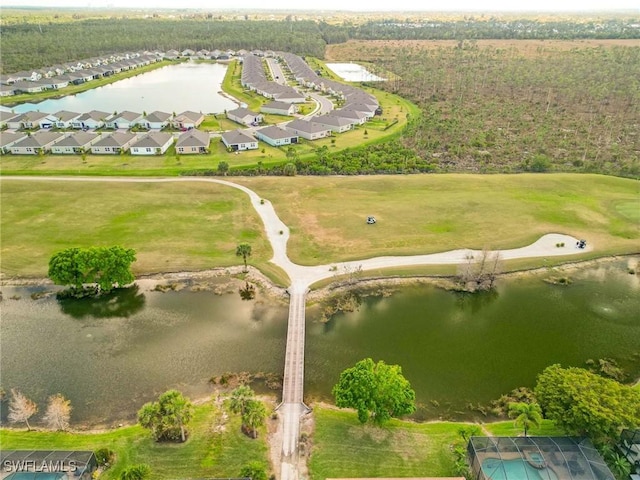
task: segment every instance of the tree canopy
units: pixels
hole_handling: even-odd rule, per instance
[[[186,439],[186,426],[192,418],[193,412],[193,407],[190,401],[186,398],[177,390],[170,390],[159,396],[158,401],[145,404],[138,412],[138,420],[141,426],[151,430],[153,437],[156,441],[180,441],[184,442]]]
[[[262,402],[255,398],[255,393],[249,386],[241,385],[232,391],[229,400],[229,408],[234,414],[241,414],[242,430],[248,433],[253,438],[257,438],[257,429],[264,425],[267,414],[266,408]]]
[[[524,428],[524,436],[527,437],[527,431],[532,427],[539,427],[543,419],[540,405],[536,403],[513,402],[509,404],[509,417],[514,419],[514,425]]]
[[[131,270],[131,265],[136,259],[134,250],[124,248],[120,246],[113,246],[109,247],[96,247],[82,248],[74,247],[63,250],[54,254],[49,261],[48,277],[56,284],[69,286],[76,290],[80,290],[87,284],[96,284],[100,292],[105,293],[133,282],[135,278]]]
[[[637,428],[640,424],[640,391],[633,389],[614,380],[605,378],[581,368],[563,368],[558,363],[546,368],[538,377],[535,394],[546,416],[571,435],[589,436],[594,443],[610,442],[617,439],[623,428]]]
[[[353,408],[357,410],[359,422],[364,423],[370,420],[377,424],[381,424],[393,417],[409,414],[415,412],[415,392],[402,374],[401,366],[387,364],[382,360],[376,364],[370,357],[356,363],[354,367],[348,368],[341,373],[338,383],[333,387],[333,394],[336,400],[336,406],[344,408]]]

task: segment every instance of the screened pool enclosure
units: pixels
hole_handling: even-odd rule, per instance
[[[587,439],[568,437],[471,437],[467,449],[473,480],[615,480],[614,476],[591,442]]]

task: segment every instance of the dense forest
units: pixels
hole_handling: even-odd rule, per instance
[[[347,17],[338,22],[327,22],[321,17],[300,20],[290,15],[276,20],[258,19],[247,14],[240,20],[234,20],[210,13],[175,15],[152,13],[142,15],[106,13],[101,18],[97,10],[87,10],[77,14],[60,14],[35,9],[28,12],[3,9],[0,39],[2,46],[1,73],[12,73],[105,54],[139,50],[200,49],[214,50],[263,49],[285,51],[322,58],[326,45],[341,43],[351,39],[453,39],[460,40],[487,39],[640,38],[640,17],[626,16],[597,19],[561,20],[552,18],[511,18],[477,17],[445,18],[428,22],[405,19],[379,19],[356,23]]]

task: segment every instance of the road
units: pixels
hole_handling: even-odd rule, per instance
[[[354,262],[346,262],[314,266],[303,266],[293,263],[287,256],[286,247],[290,233],[289,229],[279,218],[272,204],[266,198],[262,204],[261,197],[247,187],[225,180],[197,177],[157,178],[107,177],[60,177],[2,176],[3,181],[21,180],[26,181],[162,183],[173,182],[206,182],[215,183],[238,189],[246,193],[264,225],[266,234],[274,252],[271,262],[283,269],[290,278],[291,284],[289,288],[290,300],[283,384],[282,402],[278,408],[283,435],[280,480],[299,480],[299,466],[298,443],[300,432],[300,419],[310,410],[304,403],[305,298],[308,288],[314,283],[341,273],[353,272],[357,269],[364,271],[391,267],[419,265],[456,264],[466,263],[470,255],[481,255],[481,250],[460,249],[430,255],[380,257]],[[577,238],[557,233],[545,235],[531,245],[515,249],[489,252],[493,254],[499,254],[501,259],[533,258],[577,254],[592,251],[594,247],[589,243],[585,249],[575,248]]]

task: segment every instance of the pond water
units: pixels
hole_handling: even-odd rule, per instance
[[[357,82],[386,81],[386,79],[378,76],[370,72],[361,65],[353,63],[327,63],[326,66],[346,81]]]
[[[582,366],[586,360],[612,357],[636,377],[640,374],[640,276],[627,274],[626,260],[589,267],[570,273],[573,285],[547,285],[539,275],[500,281],[497,293],[465,296],[428,286],[406,287],[387,297],[366,297],[357,312],[337,314],[327,323],[321,323],[317,314],[309,313],[307,322],[305,399],[328,399],[341,371],[367,356],[400,365],[416,391],[420,410],[418,418],[460,418],[469,415],[468,404],[486,403],[519,386],[534,386],[536,375],[551,363]],[[140,406],[168,388],[178,388],[193,398],[212,393],[209,377],[227,372],[271,372],[282,375],[288,307],[258,294],[254,300],[242,301],[236,287],[226,289],[233,293],[216,295],[210,291],[172,291],[161,293],[142,286],[100,301],[59,301],[53,296],[33,300],[30,294],[43,288],[3,288],[0,347],[0,375],[3,389],[19,388],[43,407],[48,396],[60,392],[70,398],[74,407],[72,421],[96,424],[132,420]]]
[[[49,113],[65,110],[82,113],[96,110],[109,112],[126,110],[149,113],[156,110],[171,113],[189,110],[206,113],[220,113],[226,110],[237,108],[238,104],[227,97],[221,94],[221,85],[227,69],[227,65],[217,64],[188,62],[168,66],[83,92],[78,94],[57,99],[51,99],[35,104],[29,103],[18,105],[11,109],[17,113],[36,110]]]

